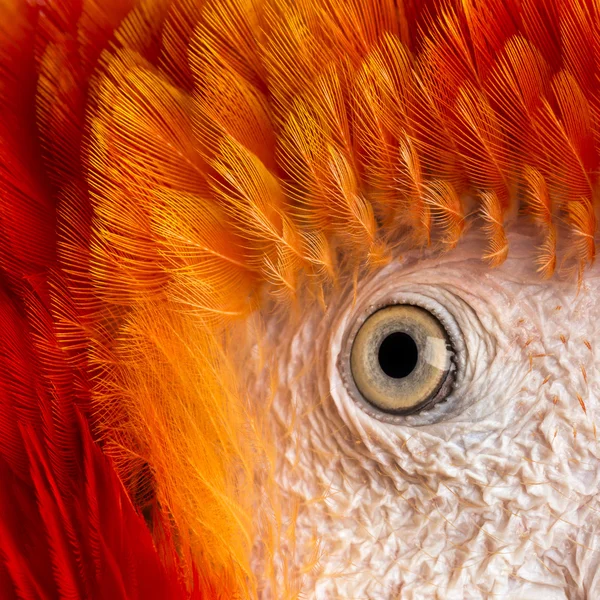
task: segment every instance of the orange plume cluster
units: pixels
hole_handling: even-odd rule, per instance
[[[155,557],[166,598],[195,592],[200,598],[257,596],[267,575],[254,573],[250,561],[258,543],[267,563],[276,559],[279,522],[273,471],[273,451],[262,408],[253,406],[234,358],[248,316],[266,302],[290,307],[306,291],[325,304],[327,293],[340,279],[386,263],[400,245],[455,247],[470,222],[481,227],[489,241],[481,256],[493,266],[501,264],[510,250],[506,224],[524,212],[539,228],[538,272],[550,278],[560,253],[580,270],[594,259],[600,139],[600,8],[590,0],[108,0],[0,0],[0,267],[3,290],[0,303],[0,471],[4,482],[15,479],[32,527],[41,527],[49,545],[27,566],[22,555],[33,542],[19,540],[0,522],[0,583],[26,599],[55,584],[65,597],[78,597],[104,573],[104,561],[136,550],[101,537],[94,494],[127,504],[117,473],[133,501],[114,516],[113,529],[132,518],[127,535],[146,536],[134,506],[143,511],[153,530],[140,551]],[[276,597],[294,597],[296,582],[289,580]],[[29,571],[52,555],[37,582]],[[135,597],[133,584],[124,586],[118,597]],[[93,443],[86,418],[98,439]]]

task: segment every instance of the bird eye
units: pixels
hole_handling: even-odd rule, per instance
[[[350,355],[350,370],[352,379],[360,396],[372,407],[381,412],[394,415],[405,415],[418,412],[446,398],[454,382],[453,348],[448,334],[441,322],[429,311],[417,306],[406,304],[399,304],[381,308],[372,314],[362,323],[353,340]]]

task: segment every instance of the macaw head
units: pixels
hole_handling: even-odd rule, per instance
[[[157,546],[174,539],[183,575],[207,597],[405,599],[524,598],[599,598],[600,464],[596,419],[600,411],[600,373],[597,366],[600,282],[594,262],[600,137],[600,12],[588,0],[300,0],[91,0],[87,2],[0,3],[9,18],[0,25],[12,75],[2,89],[3,104],[23,120],[4,124],[5,137],[26,157],[35,138],[44,185],[56,207],[56,246],[30,235],[39,255],[53,255],[48,294],[58,338],[99,438],[136,506],[144,513]],[[3,268],[27,270],[28,258],[8,249]],[[33,94],[34,106],[20,104],[24,94]]]

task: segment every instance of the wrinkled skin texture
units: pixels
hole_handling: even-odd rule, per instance
[[[492,271],[481,259],[481,238],[470,232],[456,250],[442,256],[409,251],[387,267],[360,281],[354,305],[350,286],[323,313],[315,309],[285,328],[273,319],[264,348],[276,347],[279,383],[272,411],[280,447],[277,478],[290,511],[297,502],[295,563],[299,565],[310,562],[316,539],[320,540],[319,561],[303,580],[302,591],[307,598],[398,599],[406,600],[504,598],[570,600],[600,597],[597,544],[600,516],[597,494],[600,483],[599,454],[595,423],[600,409],[596,357],[600,309],[596,300],[600,285],[598,266],[587,269],[580,292],[571,277],[542,281],[534,271],[532,232],[521,224],[510,231],[511,253],[505,264]],[[430,411],[386,423],[367,415],[350,397],[342,380],[344,333],[369,305],[393,297],[401,301],[409,293],[431,306],[432,299],[461,331],[465,346],[457,351],[457,382],[450,398]]]

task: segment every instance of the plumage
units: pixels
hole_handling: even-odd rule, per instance
[[[3,598],[65,597],[131,598],[147,597],[151,590],[159,597],[187,597],[175,565],[162,564],[154,548],[151,536],[141,515],[137,514],[111,464],[93,440],[88,425],[68,393],[67,362],[60,362],[60,350],[56,347],[49,316],[42,305],[30,300],[28,320],[17,309],[18,301],[2,292],[1,308],[2,322],[2,362],[0,392],[0,469],[3,484],[0,488],[0,504],[3,516],[0,526],[0,593]],[[174,556],[174,547],[166,542],[163,551]]]
[[[451,184],[442,180],[435,180],[428,183],[425,200],[429,207],[432,219],[441,231],[441,239],[444,245],[448,248],[454,247],[458,242],[466,225],[463,206],[459,195]]]
[[[547,183],[542,174],[536,168],[529,167],[523,172],[526,209],[541,230],[543,235],[541,250],[538,260],[539,267],[538,271],[546,278],[551,276],[554,272],[556,264],[556,226],[554,222],[552,202]]]
[[[303,567],[289,564],[280,539],[293,548],[293,523],[282,523],[273,479],[277,450],[261,415],[248,400],[248,374],[235,370],[237,355],[257,309],[297,311],[307,296],[325,307],[340,280],[359,282],[359,273],[387,264],[396,248],[435,245],[443,252],[457,246],[466,228],[479,227],[487,241],[481,257],[498,267],[511,251],[505,225],[513,219],[531,219],[539,231],[537,266],[542,278],[572,267],[578,272],[594,260],[600,135],[599,64],[599,7],[586,0],[340,0],[55,0],[42,3],[0,0],[0,479],[0,594],[4,598],[256,598],[265,585],[279,598],[296,598]],[[284,563],[285,581],[275,581],[276,561]],[[319,563],[316,545],[308,570]],[[261,564],[251,562],[259,544]]]

